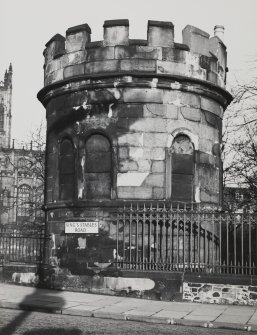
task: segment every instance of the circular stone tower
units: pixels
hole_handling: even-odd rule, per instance
[[[61,260],[61,265],[73,273],[78,272],[79,264],[90,261],[107,262],[112,256],[115,230],[111,213],[125,201],[155,201],[162,200],[187,203],[194,202],[217,207],[221,205],[222,191],[222,164],[220,154],[223,112],[233,97],[225,90],[227,66],[226,61],[226,47],[218,36],[210,37],[208,33],[189,25],[183,29],[183,44],[174,42],[174,25],[170,22],[148,21],[147,40],[129,39],[129,20],[104,21],[104,40],[91,42],[91,28],[86,24],[68,28],[65,38],[57,33],[45,46],[44,87],[37,96],[46,109],[47,131],[45,208],[47,215],[47,228],[52,237],[51,256]],[[76,227],[68,222],[86,220],[93,225],[89,228],[94,231],[94,220],[98,220],[102,234],[85,236],[74,234]]]

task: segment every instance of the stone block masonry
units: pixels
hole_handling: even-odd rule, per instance
[[[133,40],[129,38],[129,20],[105,20],[103,27],[103,41],[91,41],[91,29],[86,23],[67,29],[65,38],[59,34],[52,37],[46,45],[44,71],[44,87],[37,95],[46,109],[47,123],[46,187],[45,209],[47,213],[47,231],[54,239],[49,246],[49,259],[57,261],[62,273],[78,276],[94,274],[95,267],[107,267],[122,255],[116,255],[119,244],[119,234],[131,234],[131,242],[139,229],[120,232],[114,213],[129,201],[140,202],[198,202],[207,206],[221,206],[222,193],[220,188],[222,175],[222,166],[219,148],[223,113],[232,98],[225,88],[226,76],[226,48],[218,37],[213,37],[197,28],[188,25],[183,31],[183,44],[174,42],[174,25],[170,22],[148,21],[146,40]],[[78,235],[65,233],[65,223],[67,221],[95,221],[99,223],[99,232],[95,235]],[[137,247],[145,256],[144,243],[146,236],[132,245],[123,245],[131,256]],[[109,276],[115,276],[115,272],[111,266]],[[148,248],[151,252],[155,247],[152,242]],[[83,249],[79,238],[83,238]]]

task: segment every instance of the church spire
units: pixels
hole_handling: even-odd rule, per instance
[[[12,88],[12,75],[13,73],[12,64],[10,63],[8,71],[6,69],[4,80],[4,84],[6,88]]]

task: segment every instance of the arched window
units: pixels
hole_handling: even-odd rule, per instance
[[[10,164],[10,157],[9,156],[5,156],[4,159],[3,163],[5,168],[8,168]]]
[[[189,202],[194,201],[194,147],[188,136],[181,134],[176,137],[173,142],[171,151],[172,153],[171,170],[172,168],[171,185],[171,196],[172,200],[178,201]]]
[[[24,184],[25,185],[21,185],[18,189],[17,200],[18,204],[17,215],[20,217],[28,217],[30,216],[31,206],[31,189],[29,186]]]
[[[1,201],[0,203],[2,204],[3,208],[7,208],[9,205],[10,192],[5,188],[2,193],[1,196]]]
[[[87,199],[110,199],[111,195],[111,146],[109,140],[104,136],[100,134],[94,134],[87,139],[85,147],[86,154],[85,167],[85,194]]]
[[[74,151],[72,142],[68,139],[66,138],[64,139],[63,139],[60,146],[59,167],[59,198],[62,200],[72,200],[74,196]]]
[[[26,162],[25,158],[19,158],[18,163],[18,167],[22,169],[25,168],[26,164]]]

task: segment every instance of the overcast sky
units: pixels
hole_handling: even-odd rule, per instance
[[[225,26],[225,33],[224,40],[228,50],[229,84],[233,83],[235,78],[249,80],[256,75],[257,57],[257,0],[107,0],[0,0],[1,9],[0,18],[1,43],[0,80],[3,80],[4,73],[10,62],[13,64],[13,107],[12,112],[13,116],[12,137],[22,140],[28,140],[29,134],[45,117],[45,110],[36,97],[37,93],[43,86],[43,52],[45,43],[56,33],[64,35],[68,28],[79,24],[88,23],[92,30],[91,41],[103,39],[103,20],[116,19],[130,19],[130,38],[146,39],[147,31],[147,20],[170,21],[175,24],[175,42],[181,42],[182,36],[182,30],[188,23],[208,32],[212,37],[214,25],[220,24]]]

